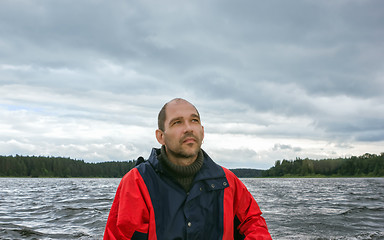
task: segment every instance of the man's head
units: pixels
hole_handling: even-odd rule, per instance
[[[166,109],[168,105],[169,104],[175,102],[177,103],[184,102],[188,103],[194,107],[200,119],[200,115],[196,107],[184,99],[180,98],[176,98],[170,101],[165,104],[164,105],[160,111],[158,115],[158,129],[164,131],[166,116]]]
[[[180,98],[176,98],[165,104],[159,113],[158,118],[158,129],[156,131],[156,137],[159,143],[165,146],[169,158],[187,159],[191,159],[195,160],[200,150],[204,135],[204,129],[201,124],[199,112],[194,105],[185,100]]]

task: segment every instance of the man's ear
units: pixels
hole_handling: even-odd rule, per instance
[[[156,138],[158,142],[162,145],[165,145],[164,136],[163,130],[162,132],[160,129],[157,129],[155,133],[156,133]]]
[[[202,126],[202,133],[203,137],[202,140],[204,140],[204,126]]]

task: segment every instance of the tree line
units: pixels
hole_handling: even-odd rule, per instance
[[[14,156],[0,156],[0,177],[107,177],[121,178],[137,164],[135,160],[94,163],[84,162],[84,160],[79,160],[61,157],[31,156],[24,156],[18,155]],[[247,169],[231,169],[239,178],[248,177],[301,177],[310,176],[349,177],[384,177],[384,152],[379,155],[366,153],[364,155],[356,157],[316,160],[295,158],[295,160],[281,160],[276,161],[274,166],[267,170]]]
[[[61,157],[31,156],[25,156],[17,155],[15,156],[0,156],[0,177],[78,177],[94,177],[117,178],[121,178],[136,165],[136,160],[94,163],[83,162],[85,161]],[[261,177],[262,170],[252,169],[230,169],[239,177]]]
[[[274,166],[269,169],[262,172],[262,177],[279,177],[302,176],[311,176],[346,177],[384,177],[384,152],[379,155],[367,153],[361,156],[354,156],[347,158],[328,159],[318,160],[304,159],[296,158],[296,160],[281,160],[276,161]]]
[[[262,173],[264,170],[255,169],[243,168],[239,168],[235,169],[230,169],[237,177],[242,178],[249,178],[262,177]]]
[[[136,161],[132,160],[119,162],[121,161],[94,163],[83,162],[85,160],[77,160],[68,158],[60,157],[32,156],[23,156],[17,155],[15,156],[0,156],[0,177],[114,177],[118,178],[122,176],[135,166]]]

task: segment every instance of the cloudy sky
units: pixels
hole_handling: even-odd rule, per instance
[[[217,163],[229,168],[247,167],[265,169],[271,167],[276,160],[302,158],[323,159],[384,152],[384,0],[338,0],[328,1],[306,0],[289,1],[281,0],[262,1],[248,0],[240,1],[220,0],[174,1],[28,0],[1,0],[0,5],[0,155],[25,155],[64,156],[92,162],[135,159],[139,156],[148,157],[152,147],[159,147],[154,134],[157,124],[157,114],[165,102],[176,97],[186,98],[199,109],[205,129],[205,139],[203,147]]]

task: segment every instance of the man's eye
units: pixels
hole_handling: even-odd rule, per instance
[[[179,124],[182,122],[180,121],[175,121],[175,123],[174,121],[172,125]]]
[[[200,121],[197,119],[192,119],[192,122],[194,122],[198,123]]]

